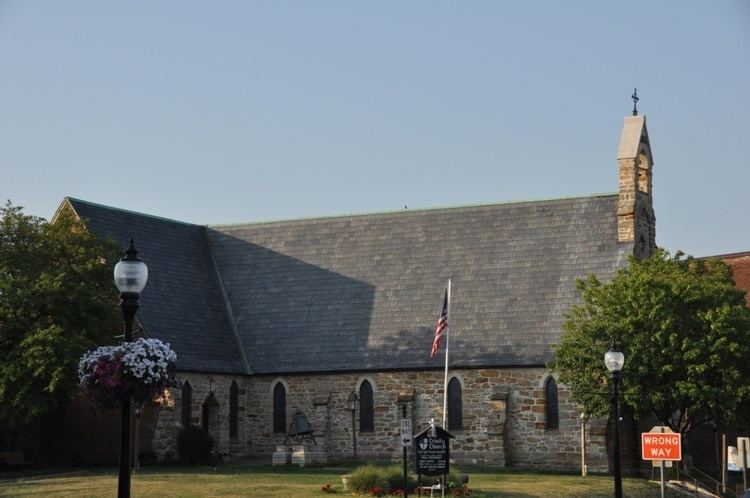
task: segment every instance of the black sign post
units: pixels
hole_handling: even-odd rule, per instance
[[[448,472],[449,474],[449,439],[455,437],[437,425],[426,429],[415,437],[416,459],[416,471],[419,477],[421,487],[421,475],[434,476],[443,476],[442,483],[443,493],[445,488]]]
[[[403,449],[403,494],[404,498],[408,498],[408,482],[407,465],[408,457],[407,450],[412,444],[411,419],[407,418],[407,403],[399,403],[402,409],[401,430],[401,437]]]

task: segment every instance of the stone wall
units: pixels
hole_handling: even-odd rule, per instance
[[[201,425],[201,405],[208,396],[212,381],[214,396],[219,403],[210,431],[217,440],[217,449],[231,449],[233,455],[267,456],[269,461],[277,446],[284,444],[286,433],[273,433],[273,389],[278,381],[285,385],[287,427],[296,410],[301,410],[312,424],[317,444],[325,449],[330,460],[350,459],[353,455],[352,418],[345,401],[352,390],[358,391],[361,383],[366,379],[373,388],[374,414],[374,432],[360,432],[358,412],[355,421],[358,454],[361,460],[397,459],[401,457],[399,397],[408,400],[407,416],[411,418],[414,435],[428,427],[431,418],[442,424],[443,371],[433,371],[237,377],[188,373],[180,376],[184,380],[189,380],[193,389],[192,400],[193,424]],[[569,400],[569,392],[563,385],[558,389],[559,429],[546,429],[544,383],[551,373],[541,368],[522,369],[484,369],[451,371],[450,376],[456,376],[462,385],[463,430],[451,431],[455,437],[451,444],[452,461],[462,463],[554,469],[579,470],[581,465],[580,421],[578,412]],[[160,413],[154,449],[161,458],[175,456],[175,439],[180,427],[180,392],[175,392],[176,404],[174,411]],[[589,423],[586,438],[589,471],[607,471],[605,431],[597,431],[594,423]],[[228,436],[229,387],[233,379],[240,387],[238,439],[230,440]]]
[[[215,442],[214,450],[229,451],[233,457],[252,454],[252,440],[248,436],[248,426],[247,407],[249,378],[244,376],[236,376],[217,374],[181,373],[177,376],[184,382],[190,382],[192,389],[191,424],[202,426],[203,404],[207,401],[211,392],[219,405],[211,408],[209,430]],[[181,417],[182,407],[181,390],[179,388],[171,390],[176,402],[173,410],[163,410],[158,413],[154,433],[153,449],[160,460],[177,458],[177,436],[182,427]],[[232,440],[229,436],[229,392],[232,381],[238,384],[238,436]]]

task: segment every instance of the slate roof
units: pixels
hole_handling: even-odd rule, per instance
[[[206,231],[226,289],[250,367],[255,373],[310,372],[443,367],[443,356],[430,361],[429,352],[442,301],[441,291],[452,277],[450,365],[460,367],[543,365],[552,359],[552,345],[559,341],[563,314],[575,300],[575,279],[593,273],[605,279],[633,252],[632,244],[617,243],[617,195],[591,197],[341,217],[213,227]]]
[[[131,237],[135,239],[136,248],[149,269],[149,279],[140,299],[140,307],[137,315],[147,335],[169,342],[178,354],[178,368],[185,370],[237,373],[245,372],[240,351],[229,324],[215,273],[206,244],[203,227],[103,206],[72,198],[66,199],[90,229],[101,236],[109,236],[125,250]]]
[[[593,273],[606,280],[633,250],[632,243],[617,243],[617,194],[576,198],[263,223],[202,227],[96,205],[73,199],[69,202],[97,233],[112,235],[124,247],[131,234],[150,272],[139,315],[149,335],[170,340],[180,356],[180,369],[189,370],[246,373],[243,352],[252,374],[439,368],[443,367],[443,356],[430,361],[429,353],[447,279],[452,278],[450,361],[452,367],[538,366],[552,360],[552,345],[559,341],[563,314],[575,300],[575,279]],[[227,297],[231,318],[227,318],[223,297]]]

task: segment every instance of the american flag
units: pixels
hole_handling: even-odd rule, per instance
[[[436,356],[440,347],[440,341],[448,325],[448,319],[447,315],[448,311],[448,294],[446,290],[442,311],[440,315],[433,342],[430,357],[431,359]]]

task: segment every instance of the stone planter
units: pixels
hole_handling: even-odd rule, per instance
[[[324,449],[318,446],[295,445],[291,454],[291,464],[303,467],[311,464],[316,465],[325,464],[327,461],[327,454]]]
[[[276,449],[272,456],[272,465],[288,465],[291,461],[291,454],[285,446],[279,444]]]

